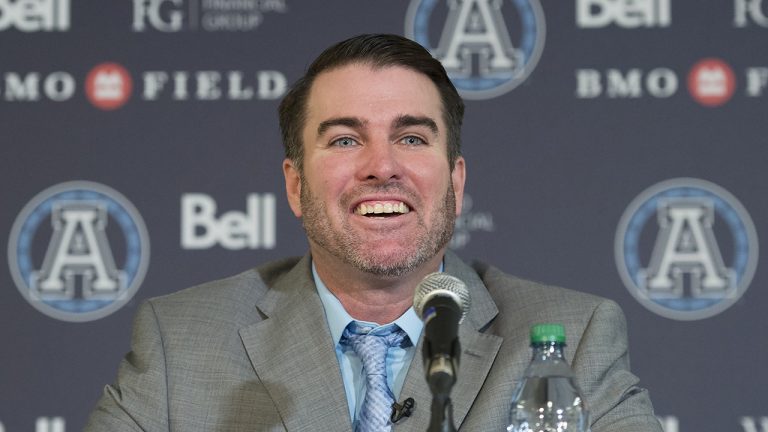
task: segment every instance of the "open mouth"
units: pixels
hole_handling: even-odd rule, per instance
[[[404,202],[396,201],[392,202],[388,201],[386,202],[372,202],[362,203],[355,208],[355,213],[362,216],[371,217],[391,217],[409,213],[411,209]]]

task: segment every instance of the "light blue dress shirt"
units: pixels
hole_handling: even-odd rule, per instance
[[[349,315],[340,302],[327,288],[318,275],[313,262],[312,267],[313,275],[317,290],[324,308],[326,319],[333,339],[347,398],[350,417],[354,428],[356,424],[365,394],[365,378],[362,371],[362,363],[358,356],[349,348],[342,346],[340,342],[344,330],[354,319]],[[371,332],[375,333],[393,325],[399,326],[407,335],[411,343],[403,343],[404,347],[393,347],[388,350],[386,362],[388,384],[397,401],[401,402],[400,395],[408,369],[416,350],[415,346],[418,341],[423,328],[423,324],[412,307],[395,321],[383,325],[361,321],[357,321],[372,328]]]

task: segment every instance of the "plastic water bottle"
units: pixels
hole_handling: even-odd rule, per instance
[[[588,412],[580,392],[573,379],[573,373],[564,356],[565,336],[564,327],[560,324],[539,324],[531,327],[531,346],[533,350],[533,357],[525,372],[523,379],[514,392],[511,405],[508,432],[589,432]]]

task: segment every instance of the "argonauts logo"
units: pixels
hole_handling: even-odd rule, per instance
[[[707,318],[722,312],[734,304],[747,289],[755,272],[758,259],[758,242],[755,228],[748,213],[734,196],[715,184],[698,179],[682,178],[662,182],[641,193],[629,206],[622,217],[617,230],[615,245],[617,266],[623,281],[631,293],[643,306],[664,317],[680,320],[694,320]]]
[[[10,270],[18,289],[31,305],[48,316],[65,321],[80,322],[95,320],[106,316],[118,310],[130,300],[138,289],[145,275],[149,260],[149,239],[143,220],[132,204],[117,191],[97,183],[78,181],[59,184],[43,191],[32,199],[19,214],[12,228],[8,248]]]
[[[412,0],[407,13],[405,35],[431,50],[434,57],[441,61],[452,81],[462,96],[467,99],[486,99],[499,96],[513,89],[523,82],[535,68],[543,49],[545,38],[545,22],[543,12],[538,0],[448,0],[441,2],[434,0]],[[437,46],[433,45],[432,41],[438,41]]]

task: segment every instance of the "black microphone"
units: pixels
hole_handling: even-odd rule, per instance
[[[410,417],[415,407],[415,400],[411,397],[404,399],[403,404],[399,404],[396,400],[392,405],[392,411],[390,419],[393,424],[399,421],[403,417]]]
[[[424,323],[425,340],[422,352],[427,381],[434,396],[442,398],[448,398],[452,387],[456,380],[460,354],[460,346],[458,338],[458,326],[470,309],[470,296],[465,284],[460,280],[447,274],[438,272],[427,275],[417,286],[414,298],[414,308],[417,313]]]

